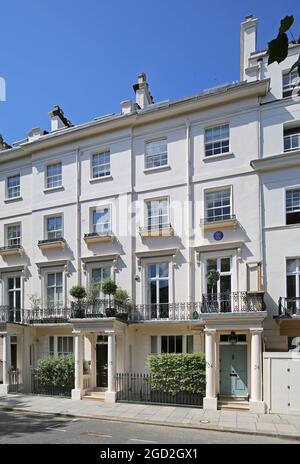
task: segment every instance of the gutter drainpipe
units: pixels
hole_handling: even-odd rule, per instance
[[[76,192],[77,224],[77,280],[77,285],[82,285],[81,264],[81,208],[80,201],[81,181],[81,177],[80,154],[80,149],[79,146],[76,150],[76,173],[77,181]]]
[[[187,242],[188,248],[188,301],[189,303],[193,301],[192,290],[192,265],[193,259],[192,250],[193,252],[192,245],[193,230],[192,227],[192,213],[193,215],[192,206],[191,169],[191,159],[190,138],[190,134],[191,124],[189,119],[187,119],[186,124],[186,129],[187,151],[187,212],[188,238]]]

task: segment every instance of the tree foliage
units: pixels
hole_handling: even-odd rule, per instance
[[[288,50],[289,42],[287,34],[294,22],[294,16],[292,15],[290,16],[286,16],[281,20],[279,29],[277,37],[268,43],[268,65],[269,65],[275,62],[280,63],[285,60],[288,54]],[[298,60],[292,65],[291,71],[296,68],[298,72],[300,78],[300,54]],[[300,36],[299,39],[294,41],[294,43],[300,43]]]

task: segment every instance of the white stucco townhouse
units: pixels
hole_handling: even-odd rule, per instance
[[[81,125],[72,125],[58,106],[50,112],[51,130],[32,129],[26,138],[10,147],[2,143],[0,154],[0,356],[2,363],[0,377],[2,394],[8,393],[12,374],[17,371],[21,390],[31,392],[31,370],[44,355],[74,353],[76,373],[72,398],[77,399],[96,389],[105,391],[105,401],[115,401],[117,392],[115,373],[146,372],[146,356],[151,353],[206,351],[207,369],[205,408],[216,409],[221,399],[244,399],[253,412],[265,412],[262,379],[262,353],[270,351],[288,351],[300,337],[300,216],[300,98],[295,93],[296,74],[288,72],[300,51],[300,45],[290,44],[288,57],[283,63],[267,66],[267,53],[256,49],[257,20],[248,16],[241,25],[240,81],[210,89],[180,100],[154,103],[145,74],[140,75],[134,87],[135,101],[122,101],[120,113],[103,116]],[[115,313],[107,314],[103,294],[84,317],[78,318],[70,308],[69,289],[77,283],[87,287],[110,277],[129,292],[132,302],[131,308],[117,307]],[[206,282],[211,268],[219,272],[219,279],[213,286]]]

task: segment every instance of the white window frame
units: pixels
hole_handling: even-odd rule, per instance
[[[56,213],[58,214],[54,214],[47,216],[45,216],[45,232],[44,237],[45,235],[45,240],[55,240],[53,239],[63,238],[64,234],[64,218],[62,213]],[[50,238],[49,233],[51,233],[51,231],[48,231],[48,220],[55,218],[57,218],[60,217],[61,219],[61,229],[56,229],[54,230],[55,234],[55,237]],[[61,232],[60,238],[59,236],[57,236],[57,234],[60,230]]]
[[[20,198],[21,194],[21,177],[20,173],[15,173],[17,174],[12,174],[6,177],[6,199],[11,200]],[[19,183],[15,186],[13,186],[9,187],[9,179],[14,178],[14,177],[18,177],[19,179]],[[11,195],[10,193],[13,189],[17,189],[17,195]]]
[[[55,356],[53,357],[60,356],[66,356],[74,353],[74,337],[71,335],[48,335],[48,350],[49,356]],[[59,352],[58,349],[58,340],[60,337],[69,339],[68,340],[67,342],[68,346],[68,350],[70,347],[70,339],[72,339],[73,351],[63,351]],[[50,351],[50,339],[52,336],[53,344],[53,351]]]
[[[204,128],[204,157],[207,158],[211,158],[228,154],[230,153],[230,126],[229,122],[224,122],[222,123],[216,124],[208,126]],[[219,139],[217,138],[210,140],[212,141],[207,141],[207,131],[211,130],[220,129],[226,126],[228,126],[228,137],[224,137]],[[218,148],[213,145],[220,143],[221,144],[228,140],[228,149],[223,149],[222,147]],[[211,147],[212,152],[211,154],[207,154],[207,149],[208,151],[207,145],[212,145],[212,149]],[[221,152],[217,153],[214,152],[218,150]]]
[[[298,150],[300,147],[300,122],[299,125],[294,127],[284,127],[284,132],[283,130],[284,135],[284,146],[285,144],[285,142],[287,138],[289,138],[289,142],[291,146],[291,148],[287,148],[286,150],[285,146],[284,147],[284,152],[287,153],[291,151]],[[293,134],[289,134],[285,135],[285,132],[289,130],[294,130],[292,129],[296,129],[299,131]],[[293,146],[292,147],[294,138],[296,138],[297,142],[297,146]]]
[[[5,227],[5,240],[6,246],[11,247],[17,247],[21,246],[22,242],[22,229],[21,222],[16,222],[18,223],[6,224]],[[11,238],[9,238],[9,229],[13,227],[19,227],[19,237]],[[15,240],[19,242],[13,244],[9,242],[11,241],[15,241]]]
[[[300,223],[296,223],[288,224],[287,221],[287,216],[288,214],[292,214],[296,212],[300,212],[300,206],[298,209],[291,211],[287,212],[287,207],[286,203],[287,197],[288,192],[297,191],[299,191],[300,193],[300,186],[294,186],[296,187],[287,188],[284,190],[285,194],[284,205],[285,203],[285,224],[289,226],[290,225],[296,225]]]
[[[63,270],[64,269],[52,268],[54,269],[49,269],[45,270],[43,277],[44,279],[44,286],[45,292],[44,290],[45,299],[44,297],[45,308],[48,308],[48,303],[49,305],[48,298],[48,288],[55,288],[59,287],[57,285],[49,287],[48,284],[48,276],[51,274],[62,274],[62,285],[61,283],[62,291],[61,304],[57,305],[56,301],[55,303],[54,301],[54,307],[55,309],[59,308],[63,308],[65,304],[65,274]],[[55,284],[56,282],[56,276],[55,278]]]
[[[300,257],[298,256],[296,257],[287,257],[285,261],[286,269],[285,267],[286,281],[286,297],[287,295],[287,276],[295,276],[296,282],[295,291],[296,289],[296,297],[300,297]],[[287,272],[287,262],[292,260],[296,260],[296,271],[294,272]]]
[[[47,164],[45,167],[45,189],[48,190],[53,190],[62,187],[62,163],[61,161],[58,161]],[[59,166],[58,165],[60,166],[60,174],[56,174],[50,175],[48,173],[48,169],[55,166]],[[55,185],[49,185],[49,181],[52,180]]]
[[[300,79],[297,70],[293,70],[292,72],[288,71],[283,72],[282,75],[282,98],[286,98],[292,95],[293,90],[298,88],[299,87],[299,83]],[[289,82],[288,84],[284,84],[284,78],[285,76],[289,76]],[[293,83],[293,78],[296,77],[296,84]],[[286,93],[288,93],[288,95],[283,95]]]
[[[221,279],[221,276],[230,276],[231,278],[231,292],[229,293],[233,293],[233,263],[232,256],[226,256],[220,255],[222,256],[214,257],[206,257],[205,260],[205,286],[206,290],[205,293],[208,294],[207,281],[208,265],[208,261],[211,260],[216,260],[217,262],[217,269],[216,269],[219,273]],[[224,259],[230,259],[230,271],[221,271],[221,260]],[[219,294],[221,293],[220,288],[220,278],[217,283],[217,293]]]
[[[221,186],[217,188],[209,189],[204,189],[204,216],[203,216],[206,222],[208,220],[207,211],[207,195],[212,194],[214,194],[220,192],[229,191],[230,199],[230,214],[229,212],[230,218],[233,214],[233,187],[232,185],[229,185],[225,186]],[[220,215],[220,218],[216,220],[208,221],[212,223],[224,220]],[[218,209],[218,207],[214,207],[213,210]],[[214,219],[217,216],[213,216]]]
[[[90,229],[91,233],[97,233],[101,234],[110,233],[112,232],[112,210],[111,205],[102,205],[104,206],[94,207],[90,208]],[[101,232],[97,232],[94,228],[95,224],[94,223],[94,212],[100,212],[105,210],[108,209],[109,213],[109,217],[110,221],[106,224],[110,224],[110,228]]]
[[[110,279],[114,280],[113,265],[113,263],[111,262],[98,262],[94,263],[89,266],[88,275],[88,283],[90,287],[93,283],[92,275],[94,270],[108,268],[110,269]],[[98,299],[101,300],[108,298],[108,296],[106,296],[100,291]]]
[[[145,220],[144,218],[145,229],[152,230],[158,230],[162,228],[169,227],[170,223],[170,197],[168,196],[161,196],[163,197],[150,198],[146,199],[145,202]],[[153,202],[163,202],[161,201],[166,201],[167,205],[167,222],[161,224],[159,223],[158,227],[153,227],[153,225],[149,223],[148,204],[152,203]],[[156,215],[158,216],[150,216],[151,218],[156,217],[161,218],[159,217],[164,217],[160,215]]]
[[[226,258],[231,257],[231,292],[235,292],[239,291],[238,282],[238,249],[229,249],[227,250],[213,251],[209,251],[201,253],[200,269],[201,275],[200,273],[201,284],[200,286],[201,290],[201,294],[207,294],[207,282],[206,278],[207,270],[207,260],[221,258]]]
[[[147,304],[151,304],[150,301],[151,294],[149,291],[149,284],[152,280],[156,282],[156,289],[160,290],[159,289],[158,281],[162,280],[167,280],[168,282],[168,297],[169,301],[165,304],[170,304],[171,300],[170,296],[171,292],[171,272],[172,270],[170,265],[170,261],[167,259],[163,260],[163,257],[160,261],[148,262],[145,266],[146,289],[145,290]],[[167,264],[168,266],[168,277],[159,277],[159,265],[163,265],[161,264]],[[151,266],[156,266],[156,274],[155,278],[150,278],[148,274],[148,268]],[[155,305],[157,305],[161,304],[158,300],[159,291],[158,293],[157,291],[157,299],[156,303],[151,303]]]
[[[19,291],[20,293],[20,310],[22,310],[22,300],[23,302],[22,296],[23,290],[22,281],[22,277],[20,273],[13,273],[6,276],[6,299],[8,307],[9,305],[9,293],[14,293],[15,295],[16,291]],[[15,279],[19,278],[20,280],[20,285],[19,287],[15,286],[15,283],[13,289],[9,289],[9,286],[8,281],[10,278]],[[16,301],[16,297],[14,295],[14,301]],[[15,305],[14,308],[16,307]]]
[[[158,169],[162,167],[168,166],[168,142],[167,137],[160,137],[158,138],[145,141],[145,150],[144,165],[144,169],[147,170]],[[165,142],[166,146],[166,150],[162,152],[153,154],[152,155],[148,153],[149,146],[156,143],[160,143],[161,142]],[[155,160],[153,159],[151,164],[150,162],[149,164],[149,158],[155,158]]]
[[[149,353],[153,355],[159,354],[163,354],[161,349],[162,345],[162,338],[163,336],[172,337],[181,336],[182,338],[182,354],[186,354],[189,353],[187,347],[188,349],[188,337],[193,337],[193,349],[192,353],[195,353],[195,339],[194,334],[189,333],[181,334],[183,333],[173,334],[175,333],[167,334],[163,333],[158,335],[157,334],[151,335],[149,337]],[[156,339],[156,352],[155,354],[152,350],[152,346],[151,339],[155,337]]]
[[[110,149],[101,149],[101,150],[93,152],[90,159],[91,173],[90,178],[93,180],[101,179],[103,178],[110,177],[111,175],[111,153]],[[108,154],[109,156],[109,162],[100,163],[95,166],[94,165],[94,160],[96,156],[104,155],[104,156]],[[101,175],[94,175],[94,169],[102,166],[106,166],[106,167]],[[109,166],[108,170],[107,166]]]

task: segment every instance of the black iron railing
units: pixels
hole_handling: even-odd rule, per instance
[[[193,303],[170,303],[148,304],[135,305],[132,309],[131,316],[131,320],[135,321],[146,320],[187,320],[198,319],[198,318],[202,311],[202,304],[199,302],[195,302]]]
[[[19,369],[18,368],[16,369],[10,369],[9,372],[9,392],[12,393],[16,393],[19,391],[20,373]]]
[[[215,313],[238,312],[249,312],[264,311],[265,307],[263,293],[250,293],[243,291],[245,292],[226,292],[220,293],[202,294],[202,313]]]
[[[43,323],[63,323],[67,322],[71,319],[78,318],[94,318],[113,317],[126,322],[129,318],[130,314],[132,310],[132,306],[123,302],[117,300],[113,300],[110,302],[107,300],[98,300],[92,304],[76,303],[71,303],[71,307],[56,307],[40,308],[26,309],[10,308],[7,306],[0,306],[0,322],[22,323],[26,324]]]
[[[61,243],[59,242],[65,243],[65,239],[62,237],[57,237],[55,238],[47,239],[43,240],[39,240],[38,242],[38,246],[45,245],[53,243]]]
[[[113,234],[111,230],[108,231],[98,232],[85,233],[84,235],[84,239],[95,238],[100,237],[98,238],[105,237],[111,237]]]
[[[186,391],[181,391],[174,394],[170,392],[164,391],[157,389],[150,374],[142,373],[116,373],[116,381],[117,401],[164,404],[173,404],[190,405],[196,407],[201,407],[203,402],[203,394],[197,394]]]
[[[280,297],[279,300],[278,305],[279,311],[279,315],[284,316],[288,316],[299,315],[300,317],[300,297]]]
[[[49,384],[45,383],[44,379],[41,378],[37,369],[31,371],[31,393],[37,395],[55,396],[66,397],[71,397],[71,392],[74,387],[74,383],[67,385],[59,385]]]
[[[19,251],[23,250],[21,245],[6,245],[8,246],[0,247],[0,253],[2,252],[15,251],[13,250]]]

